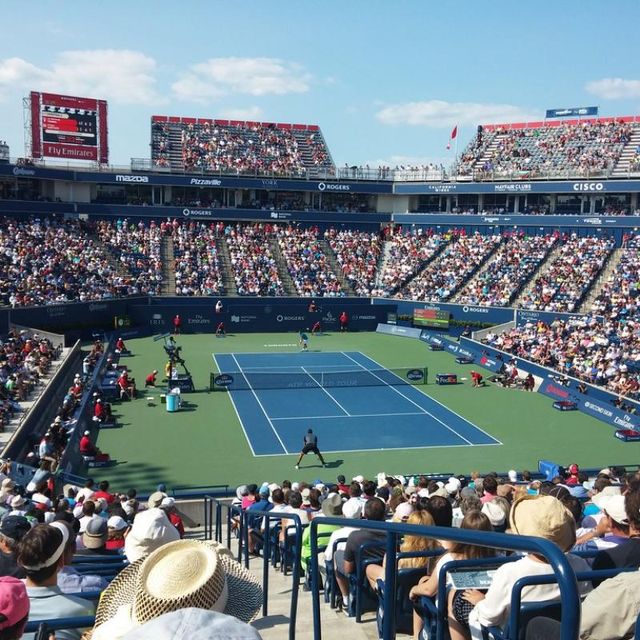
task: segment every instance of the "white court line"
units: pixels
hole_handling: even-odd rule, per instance
[[[347,417],[351,417],[351,415],[321,384],[316,381],[314,377],[304,368],[306,367],[301,366],[302,371],[309,376],[309,378],[315,382],[318,388],[322,390],[325,394],[329,396],[334,403],[345,413]]]
[[[250,439],[244,427],[244,424],[241,418],[232,395],[231,393],[228,393],[228,396],[231,401],[233,407],[246,439],[249,446],[254,457],[256,457],[256,454],[254,450]],[[219,370],[219,366],[214,353],[212,355],[215,365]]]
[[[230,354],[238,367],[239,371],[243,376],[252,393],[259,405],[269,424],[281,445],[283,449],[285,454],[289,454],[287,449],[280,437],[264,407],[259,399],[257,395],[242,372],[242,370],[234,354]]]
[[[350,359],[364,370],[369,372],[369,373],[383,382],[391,389],[402,397],[416,406],[423,412],[428,415],[441,424],[447,429],[472,446],[474,446],[473,443],[450,427],[444,422],[422,407],[400,391],[395,387],[385,382],[382,378],[371,371],[343,352],[346,357]],[[400,376],[393,374],[396,377],[401,380]],[[385,369],[381,365],[377,365],[382,369]]]
[[[486,431],[473,423],[436,399],[429,395],[423,392],[419,389],[416,389],[421,393],[434,402],[455,415],[463,421],[467,423],[471,426],[484,434],[490,438],[496,443],[500,445],[504,444]],[[376,361],[365,354],[361,354],[366,358],[379,367],[384,368],[381,364]],[[475,444],[471,446],[485,446],[476,444]],[[396,377],[399,377],[395,373]]]
[[[330,415],[326,416],[318,416],[286,417],[275,417],[271,419],[275,421],[284,420],[309,420],[332,419],[341,418],[346,417],[341,415]],[[396,416],[419,415],[423,415],[423,412],[407,412],[403,413],[387,413],[365,414],[352,414],[349,416],[353,418],[364,417],[389,417]]]
[[[350,453],[371,452],[409,450],[432,449],[458,448],[470,446],[462,443],[461,444],[449,445],[427,445],[407,447],[403,446],[397,447],[392,447],[372,448],[348,450],[340,449],[325,449],[323,446],[323,452],[336,454],[339,453]],[[496,442],[495,443],[491,443],[472,445],[474,447],[487,447],[500,446],[500,443]],[[259,454],[254,457],[269,457],[280,456],[284,454]],[[421,413],[420,415],[425,415]]]
[[[298,370],[303,367],[300,365],[283,365],[279,366],[256,366],[244,367],[242,371],[247,372],[266,370],[275,372],[281,369],[294,369]],[[311,367],[319,367],[323,369],[331,369],[340,368],[344,369],[344,372],[348,372],[354,370],[351,368],[345,368],[351,365],[321,365],[317,364],[315,365],[307,365]]]

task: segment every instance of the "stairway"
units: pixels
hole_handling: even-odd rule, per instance
[[[335,166],[329,149],[322,133],[319,129],[314,131],[294,129],[292,133],[298,144],[298,149],[304,164],[307,170],[307,177],[318,177],[322,179],[335,173]],[[316,164],[313,157],[313,148],[308,139],[313,135],[314,137],[314,142],[322,144],[327,157],[322,163]]]
[[[515,308],[520,308],[522,299],[531,291],[533,285],[538,277],[547,271],[549,266],[560,254],[563,244],[559,241],[549,252],[546,257],[530,277],[527,283],[522,288],[520,292],[512,303],[511,306]]]
[[[382,273],[386,270],[390,257],[391,244],[390,241],[384,241],[381,252],[377,267],[375,283],[375,289],[379,291],[382,287],[382,283],[381,279]]]
[[[272,254],[277,264],[278,272],[287,296],[298,297],[299,294],[292,279],[281,251],[276,237],[274,236],[269,241]]]
[[[611,178],[619,178],[626,177],[630,174],[629,167],[630,160],[636,155],[636,150],[640,145],[640,126],[634,126],[629,142],[625,145],[617,162],[611,173]],[[633,171],[634,174],[639,173],[638,171]]]
[[[326,257],[328,264],[340,283],[343,290],[347,296],[357,296],[349,281],[345,276],[335,254],[328,241],[319,239],[318,243]]]
[[[173,245],[173,240],[170,235],[165,235],[162,239],[161,243],[160,254],[163,277],[161,295],[176,295],[175,264],[175,259]]]
[[[604,286],[612,274],[619,264],[624,253],[624,248],[616,248],[608,257],[603,268],[584,297],[577,311],[580,313],[591,313],[593,303],[600,294]]]
[[[496,246],[495,250],[490,253],[471,276],[471,277],[467,279],[453,295],[448,301],[451,302],[456,303],[466,290],[469,287],[476,282],[487,269],[499,252],[505,245],[507,241],[503,238],[500,243]]]
[[[473,164],[473,172],[481,169],[487,161],[491,160],[492,158],[496,156],[497,148],[499,144],[508,134],[496,134],[491,141],[489,145],[486,146],[482,154],[477,161]]]
[[[235,282],[234,273],[227,244],[224,237],[220,237],[215,240],[216,248],[219,256],[222,273],[222,279],[224,290],[226,296],[239,296]]]
[[[443,240],[431,257],[421,263],[415,270],[415,271],[409,274],[396,286],[389,290],[388,297],[394,297],[406,287],[411,281],[420,276],[420,274],[434,262],[438,259],[444,248],[448,246],[449,242],[443,239]]]
[[[182,154],[182,147],[181,130],[178,124],[171,124],[169,127],[169,156],[170,166],[172,170],[182,171],[184,170]]]

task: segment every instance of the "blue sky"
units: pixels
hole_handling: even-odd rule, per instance
[[[66,2],[2,0],[0,36],[0,138],[9,141],[12,156],[22,155],[24,147],[22,97],[34,89],[108,99],[111,161],[118,164],[149,155],[149,122],[151,114],[217,117],[320,124],[336,164],[450,162],[454,154],[445,150],[452,127],[460,125],[460,151],[471,137],[477,124],[543,118],[545,108],[599,105],[601,115],[640,114],[640,40],[637,36],[640,8],[638,0],[598,1],[593,0],[529,1],[480,0],[452,2],[427,0],[290,2],[146,1]]]

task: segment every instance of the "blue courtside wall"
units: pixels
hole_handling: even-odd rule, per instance
[[[488,307],[447,303],[427,303],[396,299],[375,298],[371,300],[374,305],[381,304],[388,304],[392,302],[397,305],[397,313],[400,315],[408,315],[413,316],[414,309],[433,309],[443,311],[448,311],[451,315],[452,320],[463,322],[480,322],[490,324],[500,324],[514,320],[514,310],[510,308]]]

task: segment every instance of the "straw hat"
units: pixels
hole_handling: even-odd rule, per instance
[[[258,581],[250,572],[234,560],[230,551],[218,544],[196,540],[180,540],[161,547],[145,558],[138,560],[121,571],[102,594],[96,614],[96,625],[93,630],[92,640],[117,640],[130,630],[166,613],[190,607],[221,612],[247,622],[254,619],[262,603],[262,590]]]
[[[343,517],[342,508],[343,501],[339,494],[334,493],[327,496],[321,505],[321,509],[323,514],[328,517]]]
[[[566,552],[576,543],[576,530],[574,518],[559,500],[551,496],[524,496],[514,502],[511,508],[510,517],[511,527],[514,533],[527,536],[535,536],[544,538],[553,542]]]

